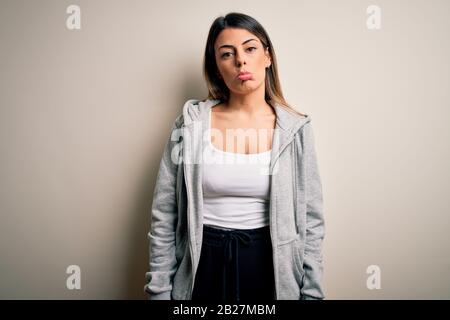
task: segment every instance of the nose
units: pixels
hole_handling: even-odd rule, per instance
[[[236,63],[237,67],[240,67],[241,65],[246,64],[245,57],[245,56],[238,48],[236,51],[236,56],[235,54],[236,59]]]

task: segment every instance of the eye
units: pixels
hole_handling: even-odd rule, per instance
[[[222,59],[225,58],[229,57],[229,55],[233,54],[230,52],[226,52],[222,54],[221,57]],[[252,52],[258,48],[255,47],[250,47],[245,50],[250,50],[248,51]],[[251,50],[252,49],[254,50]]]

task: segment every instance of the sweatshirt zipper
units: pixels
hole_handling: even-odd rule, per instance
[[[190,290],[189,288],[190,295],[188,298],[192,298],[193,286],[193,282],[195,278],[195,274],[196,270],[194,270],[194,266],[193,251],[191,243],[191,237],[190,239],[191,231],[190,233],[191,227],[191,217],[188,211],[187,213],[188,217],[187,218],[187,224],[188,240],[188,244],[190,252],[190,256],[192,269],[193,270],[192,279],[190,285]],[[185,175],[185,181],[186,185],[187,193],[190,194],[189,186],[189,182],[187,177],[186,172],[185,164],[183,164]],[[190,205],[186,206],[189,207],[189,206]]]
[[[184,174],[184,181],[186,186],[186,190],[188,197],[187,196],[188,203],[186,207],[187,221],[188,244],[188,245],[190,252],[190,256],[191,264],[193,271],[192,281],[191,281],[189,290],[189,294],[188,299],[192,297],[193,287],[195,276],[196,269],[195,271],[194,269],[194,265],[193,250],[190,237],[191,233],[190,230],[192,226],[191,225],[191,216],[189,213],[190,206],[189,205],[190,186],[188,178],[189,178],[187,173],[186,166],[186,156],[187,144],[185,143],[185,139],[183,139],[184,146],[183,151],[184,149],[182,162]],[[184,123],[181,127],[185,127]]]
[[[270,234],[272,246],[272,252],[275,252],[276,250],[276,243],[274,246],[274,242],[272,229],[273,225],[272,208],[273,203],[270,203],[269,208],[269,220],[270,226],[269,231],[270,229]],[[277,270],[275,260],[273,257],[272,261],[274,273],[273,274],[274,278],[275,294],[274,292],[275,298],[274,296],[275,300],[277,300],[278,292],[277,287],[278,287],[277,283],[278,283],[276,275],[277,274]],[[276,194],[273,194],[274,201],[276,204]],[[274,257],[273,253],[272,254]]]
[[[298,196],[297,189],[297,147],[294,139],[293,146],[293,165],[294,169],[293,188],[294,211],[295,225],[297,236],[299,233],[298,217],[297,208],[297,194]]]

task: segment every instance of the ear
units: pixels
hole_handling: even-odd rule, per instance
[[[266,59],[266,68],[270,67],[271,63],[271,58],[269,50],[269,47],[267,47],[265,51]]]

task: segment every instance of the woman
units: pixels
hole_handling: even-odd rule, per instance
[[[310,116],[297,112],[284,101],[279,82],[275,54],[272,44],[264,28],[252,17],[238,13],[230,13],[213,21],[207,40],[204,59],[204,74],[209,90],[209,96],[203,100],[188,100],[173,125],[171,137],[167,142],[160,165],[153,197],[151,230],[148,234],[150,242],[150,271],[146,273],[147,282],[145,289],[151,299],[164,299],[210,301],[258,301],[280,299],[323,299],[322,280],[322,244],[324,236],[322,189],[317,162]],[[235,138],[240,142],[234,147]]]

